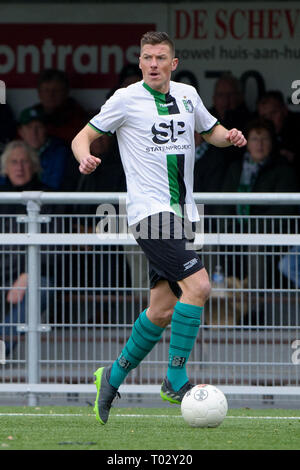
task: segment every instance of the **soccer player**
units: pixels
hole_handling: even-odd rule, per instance
[[[210,284],[208,274],[196,252],[186,248],[188,237],[183,226],[183,217],[185,213],[190,224],[200,219],[193,197],[194,131],[200,133],[206,141],[219,147],[235,146],[242,147],[247,142],[240,130],[234,129],[227,130],[207,111],[195,89],[189,85],[171,81],[171,75],[178,65],[173,42],[165,32],[147,32],[141,39],[139,66],[142,71],[143,80],[117,91],[102,107],[99,113],[77,134],[72,143],[72,150],[79,163],[79,171],[84,174],[92,173],[102,161],[90,154],[90,144],[102,134],[116,133],[127,183],[127,210],[128,224],[132,228],[138,243],[149,260],[150,290],[150,306],[140,314],[133,326],[132,333],[120,355],[111,366],[99,368],[95,373],[97,393],[94,410],[98,421],[103,425],[107,422],[112,401],[118,393],[118,388],[131,370],[137,367],[160,339],[166,326],[171,322],[171,334],[168,369],[161,388],[161,398],[180,405],[184,395],[192,386],[187,376],[186,365],[199,329],[203,307],[210,294]]]

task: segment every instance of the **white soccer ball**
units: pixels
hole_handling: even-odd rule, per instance
[[[181,412],[184,419],[191,427],[216,427],[220,425],[226,416],[228,409],[228,405],[227,400],[223,392],[215,386],[207,384],[198,384],[191,389],[185,394],[181,403]]]

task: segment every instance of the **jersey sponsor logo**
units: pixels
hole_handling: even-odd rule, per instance
[[[152,139],[154,143],[159,144],[165,144],[169,142],[169,141],[173,142],[173,143],[177,141],[179,136],[185,133],[185,123],[181,121],[178,122],[171,119],[170,123],[163,122],[158,124],[153,124],[152,129],[153,137]]]
[[[163,108],[168,107],[174,106],[174,102],[169,102],[171,103],[159,103],[159,106]]]

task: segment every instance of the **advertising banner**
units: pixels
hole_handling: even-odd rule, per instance
[[[180,71],[188,71],[186,77],[198,85],[200,93],[210,102],[216,78],[223,73],[231,73],[240,79],[245,90],[250,106],[254,104],[257,97],[265,89],[280,89],[290,104],[292,92],[292,83],[300,77],[299,70],[300,48],[300,7],[296,2],[253,3],[213,3],[208,3],[178,4],[173,6],[171,11],[170,32],[176,42],[177,52],[180,62]],[[183,72],[180,77],[185,77]]]
[[[293,96],[298,93],[300,46],[300,8],[296,2],[252,3],[236,2],[216,3],[203,3],[147,4],[84,4],[68,5],[56,4],[2,5],[0,20],[0,78],[6,87],[6,99],[17,112],[38,100],[36,87],[39,74],[45,68],[54,67],[65,71],[70,79],[72,94],[88,108],[94,109],[102,104],[109,90],[118,84],[118,75],[125,64],[129,62],[137,63],[139,55],[139,41],[142,34],[150,29],[167,31],[175,41],[179,66],[173,78],[196,86],[207,106],[211,106],[214,84],[222,73],[229,72],[239,78],[245,91],[247,105],[253,109],[257,98],[264,90],[276,89],[282,91],[287,103],[294,108]]]

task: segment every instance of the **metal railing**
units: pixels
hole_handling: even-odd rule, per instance
[[[130,334],[132,324],[149,302],[149,291],[146,260],[130,233],[96,233],[100,216],[96,211],[97,205],[107,203],[117,205],[125,203],[125,194],[24,192],[20,193],[0,193],[0,204],[25,204],[27,215],[0,215],[0,269],[4,278],[4,264],[20,275],[24,268],[29,278],[22,309],[21,303],[9,304],[6,297],[14,282],[11,275],[1,286],[0,335],[0,392],[23,392],[28,394],[28,405],[35,405],[38,393],[94,393],[93,372],[101,364],[110,364],[117,357]],[[190,378],[193,383],[205,382],[214,383],[230,394],[265,394],[300,395],[300,352],[298,270],[291,271],[295,253],[292,248],[300,245],[299,225],[300,216],[275,216],[205,216],[206,231],[201,256],[211,277],[216,265],[221,265],[224,273],[224,285],[213,285],[212,294],[205,307],[202,325],[188,364]],[[121,388],[124,393],[156,393],[166,372],[170,331],[168,327],[161,341],[137,369],[130,374]],[[195,193],[196,202],[207,205],[242,204],[287,206],[300,206],[300,193],[244,193]],[[72,205],[80,208],[82,204],[95,206],[95,214],[68,213]],[[44,213],[43,209],[49,206],[62,209]],[[2,354],[6,346],[8,350],[5,359]],[[287,271],[281,269],[284,260]]]

